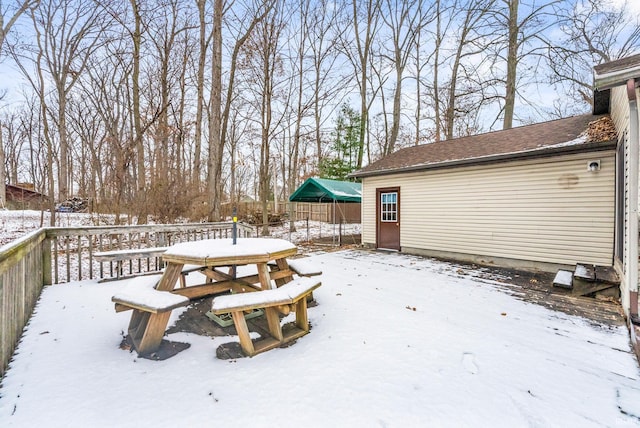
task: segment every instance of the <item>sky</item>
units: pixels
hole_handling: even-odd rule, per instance
[[[3,101],[3,105],[11,105],[23,102],[21,92],[24,88],[28,86],[28,83],[18,70],[6,56],[0,57],[0,93],[6,91],[6,95]],[[537,88],[527,88],[523,89],[529,98],[544,104],[544,100],[548,100],[557,96],[557,95],[552,87],[541,86]],[[615,6],[620,7],[626,2],[630,14],[640,15],[640,0],[608,0]],[[24,21],[24,16],[16,25],[13,29],[14,32],[31,32],[28,21]],[[413,85],[409,79],[409,84],[405,85],[405,94],[406,102],[410,104],[414,104],[411,86]],[[520,113],[529,114],[528,109],[521,105],[520,108]],[[552,108],[551,104],[543,107]]]
[[[166,340],[189,343],[191,347],[164,361],[145,360],[119,346],[131,313],[114,311],[111,296],[127,288],[129,280],[103,283],[84,281],[46,287],[0,388],[0,427],[107,427],[172,426],[389,427],[437,426],[442,427],[607,427],[640,427],[640,367],[631,350],[627,327],[601,324],[519,300],[508,285],[509,277],[480,278],[482,271],[404,254],[352,250],[315,254],[305,259],[323,270],[321,287],[313,293],[318,305],[309,309],[311,332],[287,348],[278,348],[247,359],[223,360],[216,358],[216,347],[239,339],[235,335],[211,338],[189,333],[171,333]],[[173,311],[170,325],[179,317],[180,309]],[[198,273],[191,273],[188,282],[197,281]],[[282,323],[294,321],[291,314]]]
[[[625,1],[627,3],[628,11],[635,14],[640,14],[640,1],[636,0],[610,0],[612,4],[617,5],[615,6],[620,7],[625,4]]]

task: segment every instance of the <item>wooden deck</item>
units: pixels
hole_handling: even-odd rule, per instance
[[[619,302],[615,299],[601,299],[578,296],[573,296],[570,290],[557,287],[553,287],[554,273],[539,272],[535,273],[502,269],[487,268],[481,270],[478,279],[493,283],[498,282],[501,289],[510,295],[527,302],[537,304],[550,309],[572,315],[583,317],[593,324],[607,326],[619,326],[626,325],[623,311]]]

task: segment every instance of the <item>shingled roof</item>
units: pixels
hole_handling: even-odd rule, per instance
[[[588,114],[483,134],[405,148],[389,155],[351,174],[354,178],[430,169],[491,162],[502,162],[521,158],[550,156],[554,154],[601,150],[615,148],[617,141],[616,133],[613,123],[608,115],[595,116]]]

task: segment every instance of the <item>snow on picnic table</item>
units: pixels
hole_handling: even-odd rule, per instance
[[[288,348],[275,349],[251,358],[217,360],[216,347],[238,338],[233,336],[211,338],[187,333],[170,334],[168,340],[188,342],[192,346],[166,361],[150,361],[118,348],[131,313],[115,313],[110,297],[128,286],[128,280],[99,284],[89,281],[47,286],[0,388],[0,427],[136,427],[211,426],[296,427],[416,427],[421,426],[454,427],[556,427],[640,426],[640,369],[632,353],[626,327],[602,325],[516,299],[491,282],[474,278],[473,272],[451,264],[399,254],[385,254],[361,251],[343,251],[314,255],[308,258],[322,269],[322,286],[313,292],[319,305],[308,309],[312,331]],[[183,309],[173,310],[172,323]]]
[[[283,251],[295,249],[295,245],[285,239],[245,238],[237,239],[234,245],[232,239],[222,238],[224,239],[213,239],[197,241],[192,241],[175,244],[167,249],[164,256],[185,256],[202,259],[211,258],[218,258],[239,257],[257,255],[266,255]]]

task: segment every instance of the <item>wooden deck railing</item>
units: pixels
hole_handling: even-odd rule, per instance
[[[226,222],[165,225],[114,226],[70,228],[45,228],[39,229],[22,238],[0,248],[0,380],[4,375],[13,352],[33,310],[44,285],[83,280],[108,278],[113,271],[94,259],[93,253],[105,251],[168,246],[180,242],[231,237],[233,224]],[[135,274],[155,270],[156,266],[140,259],[124,264],[125,274]],[[251,236],[253,229],[243,224],[238,224],[238,238]]]

